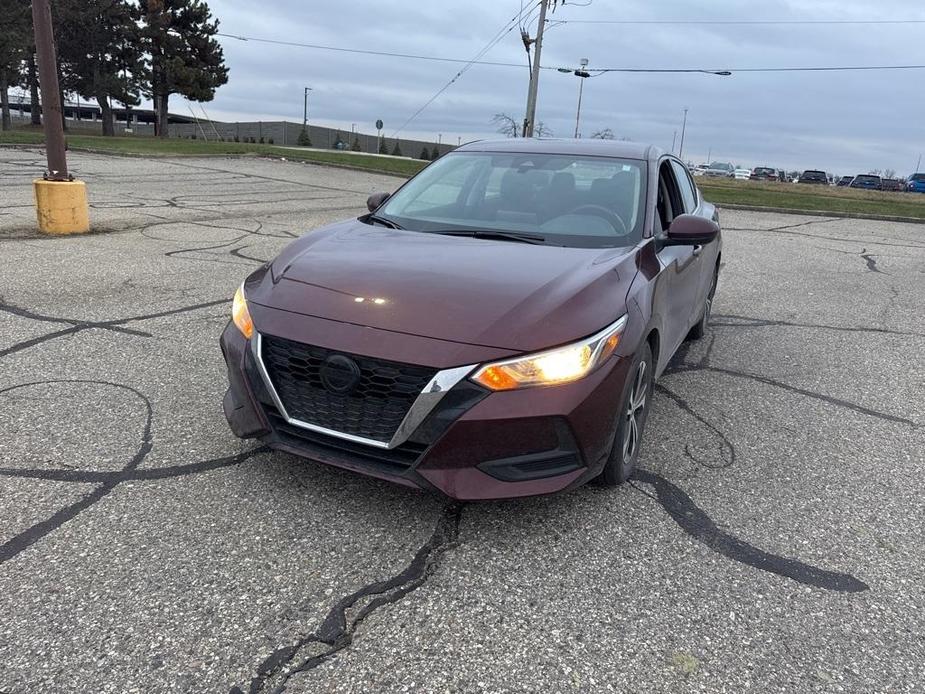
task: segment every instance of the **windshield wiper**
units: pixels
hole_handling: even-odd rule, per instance
[[[546,237],[540,235],[524,234],[513,232],[486,230],[434,230],[429,233],[452,236],[480,238],[481,239],[514,241],[535,244],[546,244]]]
[[[366,217],[367,221],[377,223],[381,225],[392,229],[401,230],[404,228],[392,220],[380,216],[375,214],[371,214]]]

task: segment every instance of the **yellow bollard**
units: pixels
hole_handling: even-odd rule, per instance
[[[85,183],[81,181],[63,181],[33,180],[39,229],[46,234],[76,234],[88,232],[90,228],[88,202]]]

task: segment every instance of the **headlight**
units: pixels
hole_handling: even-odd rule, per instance
[[[613,354],[620,342],[627,320],[626,315],[599,333],[582,341],[540,353],[484,365],[472,376],[472,380],[493,391],[505,391],[529,387],[566,384],[579,380],[593,372]]]
[[[254,335],[254,326],[247,305],[242,285],[237,290],[234,296],[232,311],[232,319],[235,325],[248,340]]]

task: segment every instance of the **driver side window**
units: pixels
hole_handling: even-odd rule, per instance
[[[660,166],[659,171],[656,224],[655,235],[664,235],[675,218],[685,213],[676,181],[669,161],[665,159]]]

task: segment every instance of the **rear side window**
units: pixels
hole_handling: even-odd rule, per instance
[[[674,171],[676,180],[682,197],[685,210],[687,213],[691,213],[697,208],[696,195],[691,180],[685,167],[677,161],[671,160],[671,165]]]

